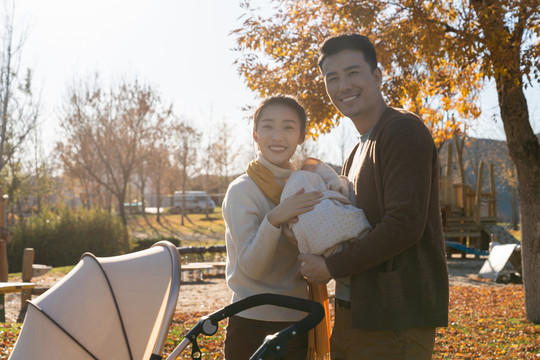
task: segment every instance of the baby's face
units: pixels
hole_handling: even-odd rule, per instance
[[[302,170],[308,171],[315,172],[317,165],[315,164],[305,164],[302,168]]]
[[[319,162],[320,161],[314,158],[306,158],[302,166],[301,170],[316,172],[316,169]]]

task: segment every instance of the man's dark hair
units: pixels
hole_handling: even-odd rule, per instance
[[[327,57],[338,53],[344,50],[354,50],[362,52],[367,63],[370,65],[371,71],[375,70],[377,66],[377,55],[373,43],[365,36],[352,33],[350,34],[344,34],[328,37],[323,43],[320,49],[320,55],[318,64],[321,69],[324,61]]]
[[[288,95],[278,94],[267,98],[261,102],[261,103],[257,108],[254,113],[253,120],[254,118],[254,130],[256,131],[258,124],[260,120],[260,115],[263,109],[271,105],[282,105],[288,107],[296,112],[299,118],[300,122],[300,127],[301,131],[305,134],[306,123],[307,121],[307,116],[304,108],[298,101],[295,97]]]

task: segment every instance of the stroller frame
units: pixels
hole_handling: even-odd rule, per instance
[[[163,359],[162,354],[175,311],[179,294],[181,265],[178,249],[168,241],[159,241],[149,249],[134,253],[106,258],[99,258],[89,253],[84,253],[79,263],[72,271],[45,293],[30,302],[29,311],[9,360],[36,358],[48,360],[57,359],[147,359],[154,360]],[[258,294],[229,305],[209,315],[202,317],[166,359],[173,360],[191,343],[193,359],[201,359],[201,352],[197,343],[197,336],[201,334],[210,336],[217,333],[219,321],[253,307],[264,305],[271,305],[289,308],[308,313],[304,318],[276,334],[267,336],[263,343],[250,359],[282,358],[285,354],[288,340],[304,334],[319,323],[324,318],[324,308],[318,303],[310,300],[275,294]]]

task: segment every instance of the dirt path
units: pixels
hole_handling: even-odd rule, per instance
[[[213,312],[230,303],[231,295],[231,290],[227,287],[223,276],[206,278],[204,281],[194,282],[189,282],[181,284],[179,299],[177,305],[177,311],[193,313],[197,312],[204,313]],[[461,259],[453,258],[448,261],[450,284],[452,286],[505,286],[505,285],[479,278],[477,274],[486,259]],[[6,297],[6,322],[15,322],[19,312],[20,302],[19,294],[8,294]],[[49,287],[53,285],[63,277],[57,274],[49,275],[47,274],[33,279],[40,287]],[[329,282],[329,294],[331,297],[334,293],[334,282]],[[20,279],[14,279],[11,281],[20,281]]]

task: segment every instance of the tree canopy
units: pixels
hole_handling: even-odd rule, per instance
[[[479,117],[478,93],[486,79],[505,70],[493,62],[486,42],[504,39],[507,35],[492,31],[486,34],[478,22],[478,14],[469,2],[403,1],[374,0],[370,1],[292,1],[274,0],[275,10],[271,15],[262,13],[247,0],[240,5],[245,9],[243,26],[233,31],[236,38],[240,57],[237,61],[238,69],[250,88],[264,97],[277,92],[288,93],[299,97],[307,108],[309,115],[309,134],[314,138],[331,130],[341,118],[325,94],[324,85],[317,66],[319,45],[328,36],[346,32],[356,32],[368,35],[376,46],[380,65],[385,75],[383,91],[390,105],[405,108],[420,115],[432,132],[437,143],[442,142],[458,130],[462,130],[464,122]],[[538,43],[531,40],[539,36],[537,6],[533,0],[519,3],[512,1],[498,1],[485,11],[504,11],[508,27],[516,26],[521,16],[527,18],[527,31],[523,31],[523,44],[521,53],[523,78],[530,82],[538,78]]]
[[[148,144],[153,142],[170,115],[170,109],[162,109],[159,97],[151,87],[140,85],[137,81],[133,83],[123,83],[110,90],[104,89],[97,85],[91,84],[82,89],[73,88],[63,118],[62,128],[65,132],[65,141],[58,144],[57,149],[60,153],[66,172],[76,178],[84,179],[89,178],[111,192],[118,199],[118,210],[125,225],[126,222],[124,205],[128,183],[136,168],[147,155]]]

